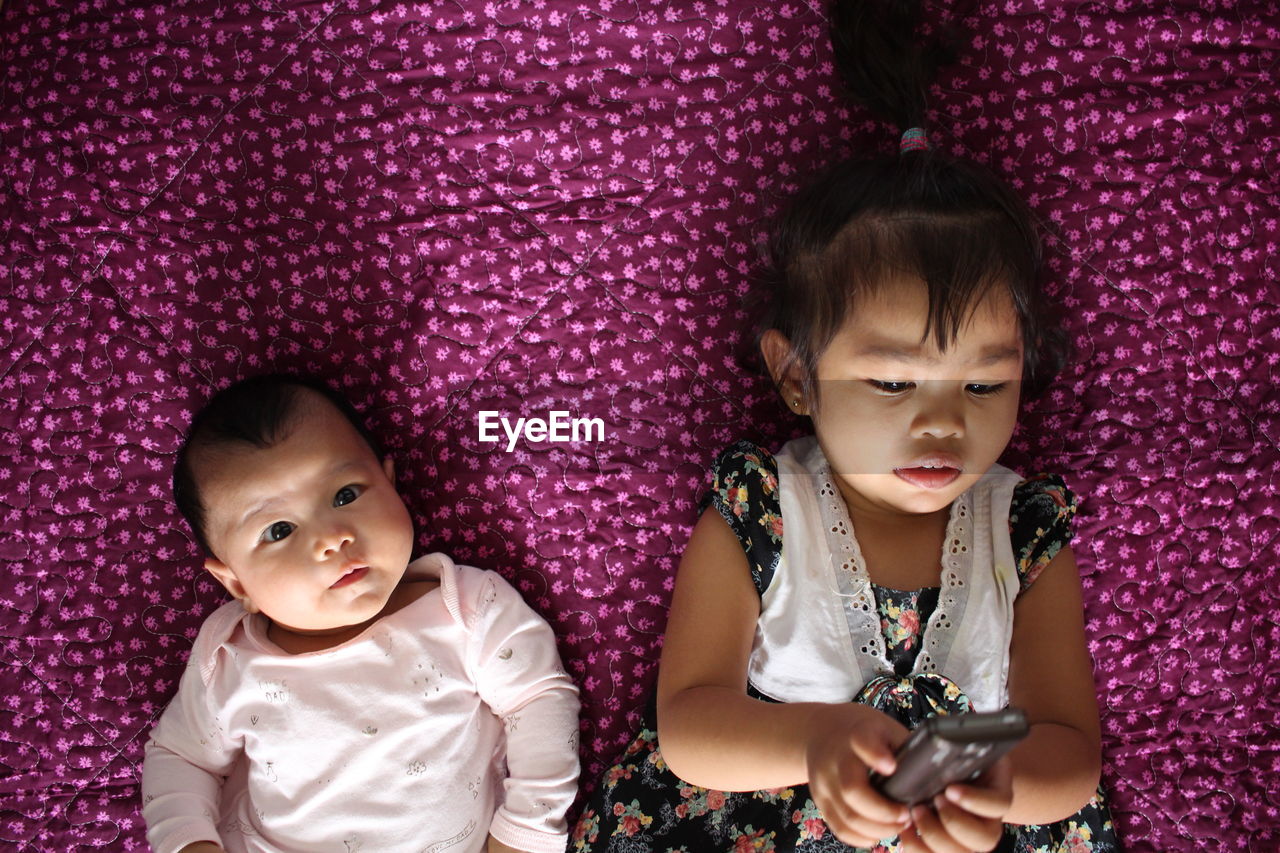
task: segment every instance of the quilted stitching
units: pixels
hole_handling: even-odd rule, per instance
[[[742,308],[767,218],[820,164],[853,151],[891,150],[897,137],[839,102],[819,2],[301,2],[196,0],[167,4],[7,0],[0,16],[0,492],[0,672],[0,839],[18,850],[145,849],[136,800],[141,743],[174,687],[198,624],[220,601],[167,497],[171,456],[194,408],[229,379],[276,365],[335,375],[392,448],[423,547],[502,572],[556,628],[568,667],[583,689],[584,779],[589,784],[628,739],[653,682],[673,575],[713,453],[740,435],[776,444],[800,428],[737,358],[750,335]],[[1261,850],[1276,846],[1277,768],[1276,482],[1280,159],[1276,3],[1058,4],[1013,0],[976,6],[965,62],[938,81],[935,143],[990,163],[1013,179],[1047,229],[1051,279],[1078,349],[1073,365],[1043,400],[1029,407],[1005,461],[1016,469],[1062,471],[1082,500],[1076,535],[1105,732],[1106,773],[1120,830],[1132,851]],[[479,411],[534,414],[557,408],[606,421],[607,440],[578,446],[521,443],[514,453],[476,439]]]

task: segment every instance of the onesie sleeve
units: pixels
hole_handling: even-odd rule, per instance
[[[156,853],[173,853],[197,841],[221,842],[216,826],[222,782],[239,754],[239,749],[225,738],[217,721],[209,688],[202,676],[203,662],[194,649],[176,695],[161,716],[145,747],[142,777],[143,814],[149,843]]]
[[[505,798],[495,813],[489,831],[499,841],[529,853],[563,853],[568,838],[567,813],[576,796],[579,771],[578,744],[578,690],[562,667],[551,627],[523,601],[518,592],[496,573],[459,566],[459,585],[470,636],[466,660],[480,696],[502,722],[507,736]]]
[[[1021,590],[1026,591],[1063,547],[1070,544],[1073,538],[1073,519],[1077,509],[1077,500],[1060,476],[1053,474],[1038,474],[1023,481],[1015,487],[1010,507],[1009,520],[1010,539],[1015,555]]]
[[[782,545],[783,523],[778,489],[777,464],[772,454],[749,441],[739,441],[721,453],[712,466],[712,486],[700,501],[700,512],[710,506],[714,507],[736,535],[744,551],[757,592],[762,595],[771,582],[779,561]]]

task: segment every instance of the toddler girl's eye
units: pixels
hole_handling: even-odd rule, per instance
[[[910,389],[914,383],[903,381],[889,381],[869,380],[870,384],[878,391],[888,394],[896,394],[904,392]]]
[[[273,542],[281,540],[289,535],[294,528],[293,524],[288,522],[280,521],[272,524],[264,533],[264,538],[269,542]]]
[[[984,397],[996,395],[1006,387],[1006,383],[992,384],[969,383],[966,387],[968,391],[976,396]]]
[[[340,488],[334,497],[333,506],[342,506],[353,502],[358,496],[358,492],[355,487],[351,486]]]

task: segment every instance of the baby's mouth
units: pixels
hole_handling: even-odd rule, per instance
[[[369,571],[368,567],[364,566],[358,566],[349,570],[330,586],[331,589],[339,588],[356,582],[363,578]]]

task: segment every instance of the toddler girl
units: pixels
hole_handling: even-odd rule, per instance
[[[907,131],[895,159],[843,163],[801,194],[773,238],[776,290],[758,345],[787,408],[810,419],[814,435],[788,443],[776,454],[744,441],[727,448],[713,464],[714,483],[679,568],[659,672],[656,711],[586,806],[570,849],[603,851],[922,850],[1115,851],[1110,816],[1098,795],[1101,735],[1082,617],[1081,586],[1069,544],[1076,500],[1058,475],[1020,476],[996,462],[1011,438],[1022,393],[1036,393],[1060,370],[1064,350],[1038,287],[1040,248],[1022,202],[982,168],[932,151],[923,128],[930,67],[914,36],[914,7],[861,0],[836,7],[832,24],[838,59],[853,94]],[[1010,704],[1026,711],[1030,736],[981,777],[912,809],[887,799],[869,784],[869,770],[890,774],[907,731],[933,715],[1000,710]]]
[[[563,851],[567,839],[565,815],[576,794],[578,692],[561,667],[551,629],[501,577],[432,554],[410,562],[413,523],[395,488],[393,468],[350,405],[317,381],[270,375],[246,380],[218,394],[196,418],[175,467],[175,497],[209,557],[204,565],[234,596],[200,628],[176,697],[162,715],[146,748],[142,784],[149,841],[158,853],[209,851],[406,851]]]

